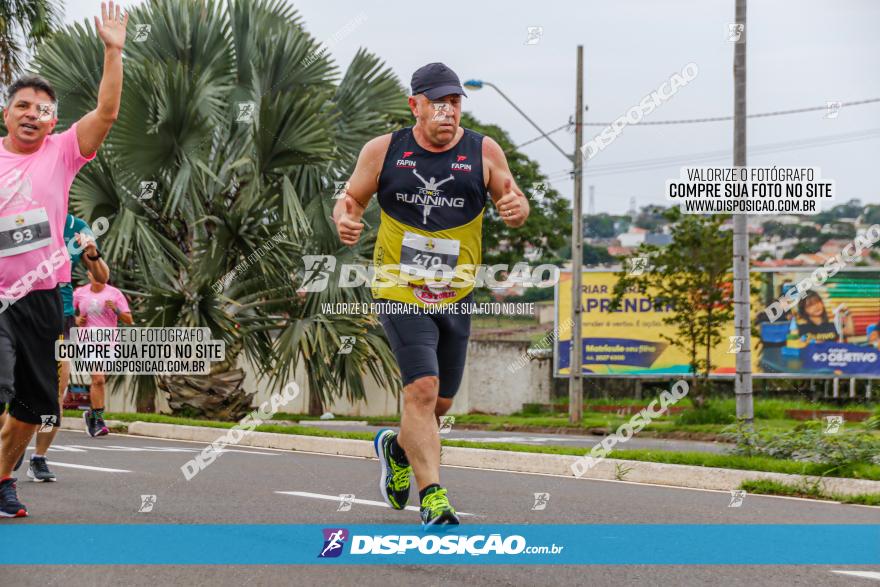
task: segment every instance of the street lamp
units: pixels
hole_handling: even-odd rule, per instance
[[[462,85],[469,90],[477,90],[481,89],[485,86],[491,87],[496,91],[539,132],[545,138],[570,162],[575,162],[575,156],[569,155],[542,129],[509,98],[495,85],[490,82],[483,80],[472,79],[467,81]]]

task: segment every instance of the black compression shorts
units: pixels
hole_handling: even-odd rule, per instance
[[[55,344],[62,332],[63,311],[60,293],[57,289],[32,291],[8,307],[0,315],[0,405],[8,402],[10,414],[19,421],[40,425],[44,421],[42,416],[54,415],[57,423],[60,417],[58,396],[59,376],[58,363],[55,359]]]
[[[452,398],[458,392],[465,366],[471,321],[469,312],[421,312],[417,310],[410,313],[392,311],[408,305],[401,302],[377,299],[390,311],[380,313],[379,318],[397,360],[405,386],[424,376],[437,376],[439,380],[439,397]],[[459,307],[472,302],[472,295],[468,295],[455,305]]]

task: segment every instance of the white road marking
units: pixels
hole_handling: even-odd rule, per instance
[[[852,571],[832,570],[831,572],[833,573],[852,576],[869,579],[872,579],[880,581],[880,572],[860,571]]]
[[[339,502],[341,498],[337,495],[327,495],[307,492],[291,491],[276,491],[277,494],[283,494]],[[352,499],[350,502],[365,505],[369,505],[379,507],[390,508],[390,506],[384,502],[360,499]],[[403,509],[419,512],[419,508],[412,506],[407,506]],[[473,516],[474,514],[457,511],[456,514],[463,516]]]
[[[183,453],[197,453],[201,452],[199,449],[178,447],[139,447],[115,445],[52,445],[49,450],[56,450],[62,452],[88,452],[88,450],[118,452],[160,452]],[[224,449],[220,449],[214,452],[220,453],[224,452],[270,456],[278,456],[277,453],[265,452],[261,452],[256,450]],[[28,448],[33,450],[33,446]]]
[[[66,463],[61,463],[54,460],[50,461],[52,466],[64,467],[71,468],[89,470],[105,472],[109,472],[128,473],[132,471],[128,470],[100,467],[83,465]]]

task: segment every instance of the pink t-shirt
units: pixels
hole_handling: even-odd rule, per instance
[[[87,317],[86,323],[82,327],[86,328],[109,327],[118,327],[118,318],[115,312],[106,306],[107,300],[112,300],[121,313],[130,312],[127,300],[122,292],[115,287],[107,285],[99,292],[92,291],[90,283],[74,290],[73,299],[74,308],[79,314]]]
[[[13,154],[0,144],[0,298],[17,299],[25,295],[28,291],[52,289],[60,282],[70,282],[70,261],[63,237],[64,224],[68,210],[69,189],[78,171],[95,156],[83,157],[79,151],[75,124],[66,131],[46,136],[39,150],[29,155]]]

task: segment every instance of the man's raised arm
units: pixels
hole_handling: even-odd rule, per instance
[[[128,14],[121,16],[121,7],[112,1],[108,5],[102,2],[101,7],[101,19],[95,18],[96,29],[105,47],[103,74],[98,93],[98,101],[96,109],[83,116],[77,124],[77,138],[81,156],[88,157],[96,152],[103,142],[118,116],[120,107],[123,77],[122,52],[125,40]]]

